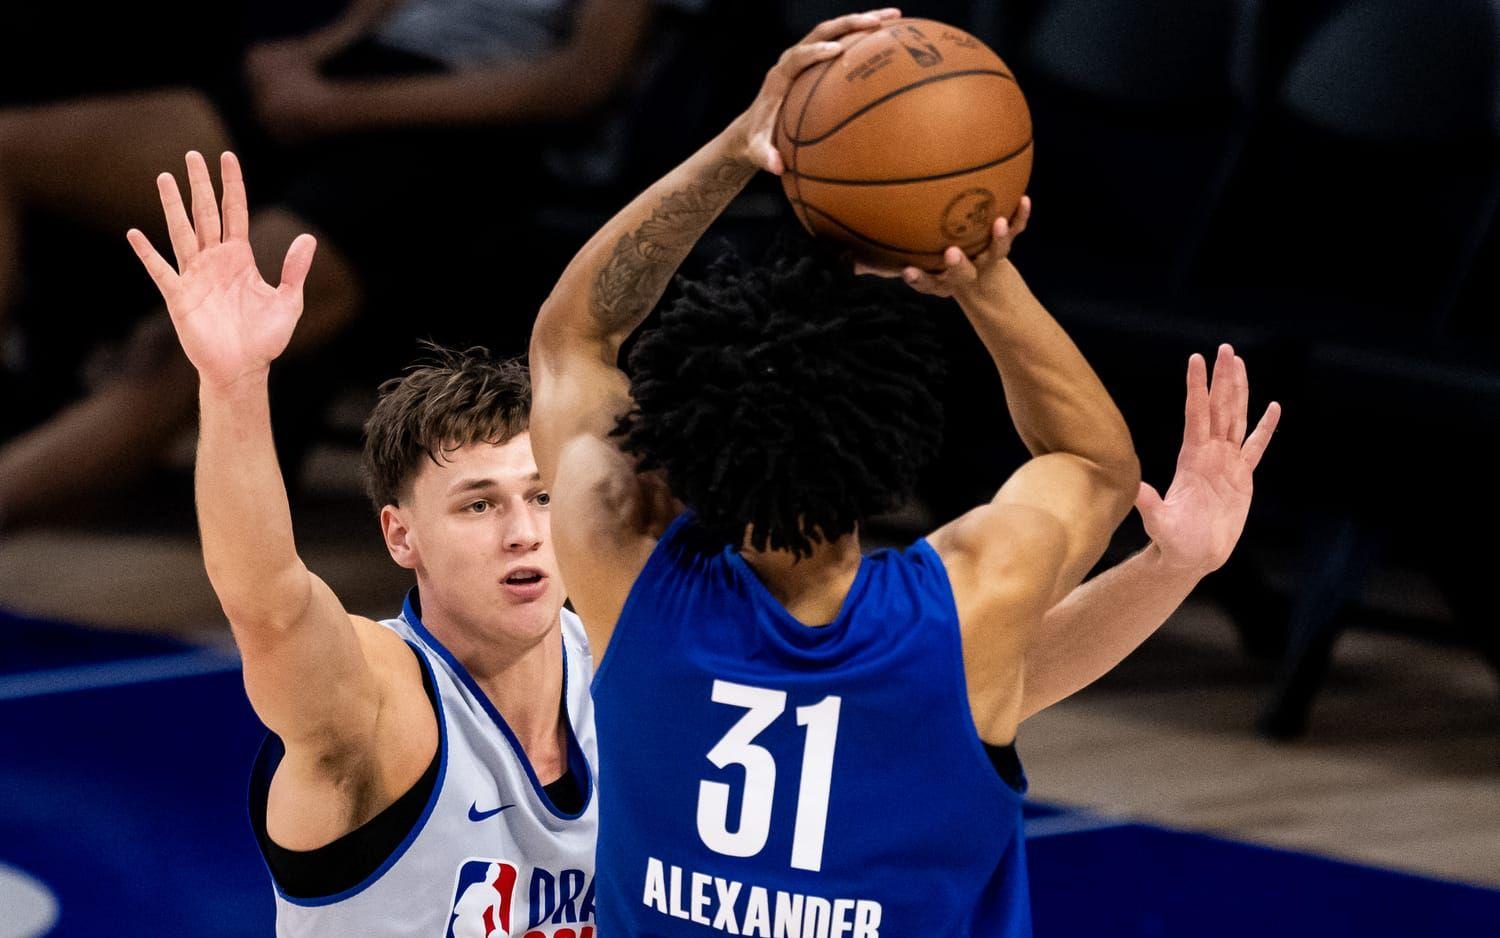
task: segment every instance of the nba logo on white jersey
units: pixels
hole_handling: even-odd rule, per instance
[[[592,880],[583,870],[530,868],[528,877],[523,875],[525,864],[496,859],[470,858],[459,867],[446,937],[452,938],[594,938],[594,890]]]
[[[513,912],[520,911],[512,904],[520,871],[517,865],[499,860],[472,859],[465,862],[458,872],[451,915],[446,938],[505,938],[510,935]]]

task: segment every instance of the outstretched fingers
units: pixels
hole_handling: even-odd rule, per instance
[[[1274,401],[1269,404],[1266,411],[1242,448],[1241,453],[1252,471],[1258,466],[1278,425],[1281,414],[1281,406]]]
[[[1234,394],[1231,373],[1234,369],[1234,351],[1228,343],[1220,345],[1210,381],[1210,435],[1212,439],[1225,440],[1229,439],[1233,423],[1231,410]]]
[[[176,179],[171,173],[162,173],[157,178],[157,186],[178,271],[183,271],[198,253],[198,241],[192,225],[188,218]]]
[[[125,234],[129,243],[152,279],[165,298],[177,288],[178,274],[153,246],[145,234],[138,229],[132,228]]]
[[[223,236],[225,240],[248,239],[249,226],[247,197],[241,167],[235,154],[226,150],[221,156],[222,205],[223,217]]]
[[[1207,366],[1204,357],[1194,352],[1189,359],[1187,378],[1187,391],[1185,412],[1184,443],[1201,444],[1207,442],[1211,436],[1210,397],[1207,382]]]
[[[219,208],[212,181],[205,161],[200,152],[190,151],[185,155],[192,202],[192,212],[195,223],[199,249],[205,249],[216,245],[220,242],[221,230]]]
[[[1244,442],[1248,420],[1249,397],[1248,376],[1246,364],[1243,358],[1237,355],[1234,359],[1233,382],[1234,395],[1231,408],[1232,423],[1229,440],[1238,446]]]
[[[284,260],[278,292],[295,296],[300,300],[304,284],[309,272],[316,248],[316,240],[312,235],[304,233],[298,236],[289,247]]]

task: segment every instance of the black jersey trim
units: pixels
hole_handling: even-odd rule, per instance
[[[585,801],[583,791],[578,782],[578,773],[570,766],[558,780],[544,786],[548,799],[563,812],[582,811]]]

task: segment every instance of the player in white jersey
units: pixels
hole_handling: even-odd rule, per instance
[[[224,153],[222,213],[202,156],[187,155],[194,221],[190,222],[176,183],[168,173],[157,179],[178,266],[174,269],[133,229],[129,239],[165,298],[181,344],[199,374],[201,419],[195,491],[206,567],[241,650],[249,701],[271,732],[252,791],[252,816],[276,887],[279,935],[425,935],[593,938],[594,785],[596,748],[589,690],[593,667],[585,632],[564,606],[550,535],[547,502],[528,439],[529,387],[523,366],[445,350],[387,385],[367,427],[366,466],[388,552],[417,582],[400,617],[382,623],[352,615],[298,557],[271,431],[267,374],[296,327],[315,243],[304,234],[289,248],[278,288],[262,281],[250,248],[245,192],[238,162]]]

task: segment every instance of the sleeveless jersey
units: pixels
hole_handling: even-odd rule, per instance
[[[594,855],[598,810],[594,789],[597,748],[589,689],[593,666],[585,632],[578,618],[567,609],[562,611],[561,637],[565,655],[564,698],[569,724],[569,764],[585,793],[583,810],[570,816],[553,807],[510,728],[466,670],[422,624],[412,590],[400,617],[380,623],[403,637],[415,651],[436,692],[439,744],[437,781],[417,824],[385,862],[364,882],[337,895],[316,899],[289,898],[274,881],[278,938],[313,936],[451,936],[455,938],[594,938]],[[265,812],[265,788],[279,758],[280,745],[267,745],[257,759],[250,810]]]
[[[703,549],[701,534],[685,514],[668,528],[632,588],[594,684],[604,798],[597,857],[599,929],[604,938],[734,935],[773,938],[900,938],[929,934],[989,938],[1031,935],[1021,819],[1021,795],[1001,781],[978,736],[967,699],[957,614],[946,570],[925,538],[903,551],[881,551],[865,557],[837,619],[822,627],[807,627],[786,613],[735,549]]]

